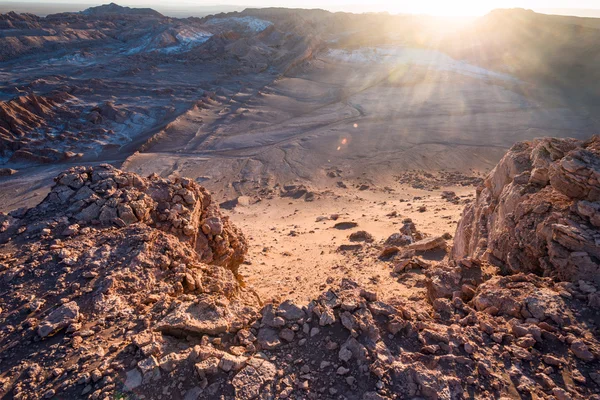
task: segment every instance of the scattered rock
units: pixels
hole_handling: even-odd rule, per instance
[[[405,235],[401,233],[394,233],[388,237],[384,243],[385,246],[390,247],[394,246],[397,247],[402,247],[407,246],[413,242],[413,240],[411,236]]]
[[[37,331],[38,335],[43,338],[47,337],[68,326],[79,319],[79,308],[76,302],[72,301],[60,306],[45,318],[40,324]]]
[[[9,176],[14,174],[18,172],[19,171],[9,168],[0,168],[0,177]]]
[[[358,223],[354,222],[339,222],[334,225],[333,229],[345,230],[354,228],[358,226]]]
[[[358,251],[362,249],[364,245],[360,244],[343,244],[339,246],[338,247],[337,251],[341,252],[348,251]]]
[[[365,231],[356,231],[358,232],[354,232],[349,236],[349,240],[355,242],[365,242],[370,243],[374,241],[374,240],[373,236],[369,233]]]
[[[407,249],[422,252],[428,251],[436,249],[446,249],[446,243],[443,237],[439,236],[420,240],[407,246]]]

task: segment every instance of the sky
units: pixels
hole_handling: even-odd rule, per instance
[[[238,4],[244,1],[248,4],[259,3],[270,6],[279,6],[283,3],[286,7],[319,8],[325,8],[335,11],[353,11],[357,12],[380,11],[386,11],[394,13],[410,13],[440,15],[467,16],[482,15],[496,8],[511,8],[516,7],[532,9],[567,8],[600,9],[600,0],[375,0],[362,2],[354,0],[239,0]]]
[[[511,8],[515,7],[532,9],[538,11],[554,9],[579,9],[600,10],[600,0],[369,0],[362,1],[358,0],[171,0],[168,5],[175,6],[213,6],[219,4],[252,7],[273,7],[323,8],[332,11],[365,12],[378,12],[426,14],[448,16],[474,16],[483,15],[493,9],[500,8]],[[31,2],[44,3],[79,3],[100,4],[112,1],[122,5],[139,6],[166,5],[164,1],[155,0],[27,0]]]

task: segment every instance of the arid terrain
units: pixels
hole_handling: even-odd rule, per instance
[[[171,18],[152,10],[109,4],[76,13],[0,15],[0,399],[76,398],[181,399],[600,399],[600,144],[598,112],[600,19],[539,15],[527,10],[497,10],[466,25],[427,16],[333,13],[320,10],[252,9],[203,17]]]

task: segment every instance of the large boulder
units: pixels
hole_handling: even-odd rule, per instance
[[[456,260],[468,257],[480,258],[500,267],[507,273],[530,272],[570,281],[589,280],[600,284],[600,216],[600,136],[595,136],[585,142],[573,139],[542,138],[514,145],[484,181],[484,186],[478,189],[475,202],[466,208],[456,231],[452,256]]]

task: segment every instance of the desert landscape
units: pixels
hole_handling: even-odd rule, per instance
[[[253,8],[198,17],[168,17],[153,9],[127,7],[111,3],[78,11],[0,14],[0,339],[0,398],[5,399],[577,399],[600,399],[600,130],[599,109],[600,19],[541,14],[522,9],[495,10],[481,17],[457,20],[422,15],[374,13],[361,14],[285,8]]]

